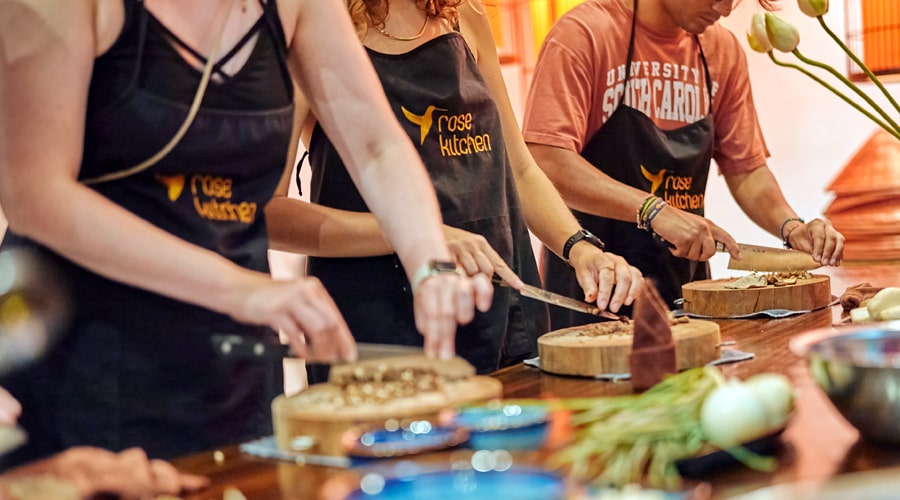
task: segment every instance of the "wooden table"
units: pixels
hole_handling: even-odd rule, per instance
[[[779,467],[774,473],[758,473],[740,466],[718,472],[706,479],[715,498],[725,498],[772,484],[800,481],[823,482],[845,473],[900,467],[900,449],[883,449],[859,441],[858,432],[840,416],[814,384],[803,361],[788,350],[788,342],[792,336],[811,329],[827,327],[839,321],[841,308],[835,307],[784,319],[731,320],[720,321],[723,341],[734,340],[738,350],[755,353],[755,359],[720,366],[726,376],[744,378],[760,372],[778,372],[788,375],[798,389],[795,415],[782,436],[785,445],[779,455]],[[212,452],[198,454],[175,461],[178,468],[210,476],[213,486],[186,499],[221,499],[223,490],[229,486],[237,487],[250,499],[300,499],[333,498],[329,492],[320,490],[322,485],[335,482],[327,478],[346,473],[338,469],[267,461],[243,455],[235,448],[225,448],[225,461],[215,462]],[[612,383],[581,378],[553,376],[522,364],[495,372],[494,376],[503,382],[505,398],[606,396],[631,393],[629,382]],[[832,292],[838,296],[849,286],[866,281],[875,286],[900,286],[900,265],[846,265],[841,268],[816,271],[832,276]]]

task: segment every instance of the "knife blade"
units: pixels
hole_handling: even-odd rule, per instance
[[[603,310],[589,303],[572,298],[530,285],[524,284],[520,290],[517,290],[521,296],[537,300],[560,307],[613,320],[621,320],[620,316],[606,310]],[[494,283],[503,286],[510,286],[503,281],[494,279]]]
[[[779,272],[802,271],[817,269],[823,265],[814,260],[810,254],[794,250],[739,243],[741,251],[741,259],[729,258],[728,269],[762,272]],[[719,242],[717,246],[717,252],[728,252]]]

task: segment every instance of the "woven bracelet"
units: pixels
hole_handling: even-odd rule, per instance
[[[805,223],[804,219],[797,217],[789,217],[781,224],[780,232],[783,243],[784,248],[791,249],[792,247],[789,241],[789,237],[791,233],[795,229],[800,226],[795,226],[789,231],[785,235],[785,229],[788,224],[793,221],[798,221],[801,225]]]

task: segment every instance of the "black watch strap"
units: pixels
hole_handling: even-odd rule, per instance
[[[601,249],[605,248],[605,244],[597,237],[585,229],[581,229],[567,239],[563,247],[562,254],[563,259],[568,262],[571,249],[577,242],[584,240],[592,244]]]

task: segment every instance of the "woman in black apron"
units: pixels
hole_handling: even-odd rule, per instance
[[[179,11],[186,3],[153,1],[153,11],[141,0],[122,0],[122,13],[111,3],[66,2],[55,7],[33,6],[44,22],[30,27],[27,14],[20,20],[37,34],[68,42],[28,52],[30,34],[14,30],[0,34],[5,47],[25,46],[17,54],[37,54],[11,70],[6,94],[20,98],[2,104],[4,130],[13,124],[42,141],[50,129],[58,143],[33,145],[20,136],[0,161],[5,185],[20,188],[1,192],[11,225],[2,245],[28,247],[53,263],[72,287],[73,315],[70,328],[44,359],[0,381],[23,405],[20,423],[29,434],[28,444],[3,461],[13,464],[81,444],[116,450],[140,446],[152,457],[168,458],[267,435],[273,430],[269,402],[283,390],[281,359],[258,360],[217,351],[211,341],[218,334],[265,343],[279,342],[273,327],[281,328],[295,345],[301,345],[304,332],[322,359],[353,358],[353,340],[332,301],[316,280],[277,282],[268,277],[266,223],[263,210],[284,173],[293,120],[293,84],[286,65],[288,38],[296,42],[290,56],[309,76],[302,84],[321,109],[333,105],[321,81],[314,79],[310,59],[296,54],[301,49],[336,58],[322,70],[347,80],[348,92],[331,94],[340,102],[368,106],[374,123],[389,120],[383,95],[371,89],[375,80],[340,8],[321,1],[287,6],[297,16],[284,25],[275,1],[209,3],[214,47],[226,37],[234,48],[207,61],[198,50],[197,11]],[[394,153],[374,160],[375,167],[397,173],[396,187],[376,178],[363,188],[400,227],[404,206],[396,200],[405,197],[421,205],[413,218],[422,232],[415,247],[399,230],[387,231],[407,250],[404,261],[418,267],[430,259],[450,259],[439,229],[437,208],[415,150],[398,145],[399,129],[375,128],[363,120],[344,118],[328,121],[367,143]],[[430,281],[425,299],[465,298],[448,308],[455,313],[473,300],[472,283],[455,275]],[[73,197],[49,200],[53,210],[31,202],[40,215],[30,218],[20,209],[35,181],[20,165],[43,169],[50,189]],[[75,152],[81,153],[76,183],[55,162],[70,163]],[[453,327],[456,319],[433,307],[424,309],[427,317]],[[51,78],[41,72],[65,74],[73,79],[43,94]],[[318,46],[316,35],[343,33],[328,49]],[[158,19],[165,17],[192,38],[184,41]],[[121,29],[107,26],[120,14]],[[101,27],[90,37],[95,14]],[[38,154],[55,151],[57,144],[64,155]],[[53,36],[40,31],[53,24]],[[58,220],[77,226],[71,231]]]
[[[468,0],[459,6],[461,21],[468,18],[472,31],[454,30],[437,11],[443,2],[427,3],[424,11],[411,0],[394,0],[388,4],[391,17],[424,22],[419,35],[403,38],[393,32],[403,23],[388,27],[375,23],[364,42],[397,118],[417,146],[438,195],[445,225],[484,237],[502,267],[509,266],[525,283],[540,283],[521,203],[529,203],[533,211],[544,210],[545,219],[536,224],[536,232],[560,253],[568,237],[581,229],[548,181],[533,198],[520,202],[515,175],[511,169],[507,139],[513,135],[503,133],[503,126],[518,127],[515,123],[504,124],[493,93],[470,49],[468,37],[484,32],[493,49],[489,28],[473,27],[485,19]],[[396,256],[388,254],[365,257],[309,257],[308,273],[319,278],[335,299],[357,341],[411,345],[423,345],[413,317],[410,284],[401,271]],[[480,373],[486,373],[536,355],[536,338],[548,330],[545,305],[520,297],[507,286],[495,288],[493,307],[456,332],[456,352],[473,364]],[[312,173],[311,201],[319,205],[351,212],[368,212],[368,207],[357,191],[328,137],[316,126],[308,143]],[[624,301],[640,280],[639,273],[620,259],[589,245],[578,250],[592,255],[577,264],[583,272],[597,266],[608,280],[621,283],[619,302]],[[325,376],[312,369],[309,380],[316,382]],[[543,176],[535,164],[530,175]],[[367,239],[380,241],[376,232]],[[482,57],[497,57],[484,51]],[[603,291],[609,296],[610,284]],[[520,150],[528,155],[523,143]]]

